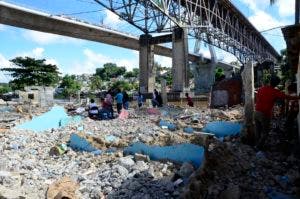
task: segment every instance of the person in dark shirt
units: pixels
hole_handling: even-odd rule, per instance
[[[129,106],[129,97],[126,91],[123,91],[123,108],[127,110],[128,110]]]
[[[153,95],[151,102],[152,100],[152,106],[155,107],[159,106],[158,98],[158,94],[159,95],[157,90],[155,89],[154,88]]]
[[[272,76],[270,81],[270,85],[264,86],[259,89],[256,95],[255,117],[255,122],[256,128],[255,139],[257,148],[262,149],[263,149],[267,137],[269,133],[273,107],[276,100],[280,99],[299,100],[300,98],[297,96],[291,96],[287,95],[279,90],[275,88],[280,82],[280,78],[276,76]]]
[[[289,139],[292,139],[297,136],[297,132],[295,130],[295,122],[299,112],[299,105],[298,100],[288,100],[287,103],[288,108],[287,111],[286,121],[285,125],[286,133]],[[297,85],[294,83],[288,86],[288,94],[292,96],[297,96]]]
[[[188,104],[188,106],[193,107],[194,105],[192,99],[189,95],[190,94],[186,93],[185,94]]]

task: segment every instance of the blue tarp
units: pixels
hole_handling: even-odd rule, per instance
[[[159,126],[162,127],[164,126],[169,127],[167,128],[171,131],[175,131],[176,129],[176,125],[172,123],[162,120],[159,122]]]
[[[124,153],[125,155],[129,155],[129,154],[133,155],[136,153],[144,154],[149,156],[151,160],[167,160],[172,161],[178,163],[182,163],[186,162],[191,163],[197,168],[201,165],[204,159],[204,148],[193,144],[183,144],[171,146],[163,146],[165,147],[157,146],[149,146],[143,143],[139,142],[138,142],[124,149]]]
[[[282,193],[274,191],[271,192],[267,194],[270,199],[297,199],[298,197],[290,195],[289,195]]]
[[[39,116],[35,117],[30,121],[26,122],[15,127],[15,128],[19,129],[30,130],[34,131],[39,132],[47,130],[51,130],[52,128],[57,129],[57,128],[66,126],[68,124],[73,121],[75,122],[79,122],[81,120],[80,116],[73,117],[69,117],[66,112],[64,108],[59,106],[55,106],[49,111]]]
[[[190,134],[194,132],[194,129],[191,127],[186,127],[182,130],[186,133],[189,133]]]
[[[240,133],[242,128],[242,125],[238,123],[223,121],[215,121],[207,124],[203,129],[204,132],[211,133],[215,135],[217,137],[223,137],[232,135],[236,135]]]
[[[69,145],[74,151],[80,151],[91,152],[95,154],[96,155],[98,155],[102,153],[102,151],[97,149],[98,148],[93,147],[85,138],[83,138],[78,135],[73,133],[70,138]]]

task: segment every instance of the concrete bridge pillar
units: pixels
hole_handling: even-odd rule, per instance
[[[242,74],[243,85],[245,94],[244,112],[245,116],[244,123],[245,123],[244,128],[244,135],[248,142],[253,142],[254,134],[255,130],[254,127],[254,70],[253,61],[249,60],[244,67]]]
[[[173,31],[172,38],[172,69],[173,81],[172,90],[176,92],[180,92],[183,91],[184,86],[187,87],[189,83],[188,74],[188,45],[187,30],[185,30],[181,28],[178,28]]]
[[[167,97],[166,84],[166,80],[165,79],[161,79],[161,93],[163,104],[163,105],[167,105]]]
[[[195,82],[195,93],[196,95],[210,92],[211,88],[215,81],[215,71],[217,60],[214,48],[213,46],[209,45],[209,49],[211,56],[211,61],[209,62],[205,62],[201,60],[197,63],[194,63],[192,67],[193,69],[194,78]]]
[[[140,45],[139,58],[139,67],[140,71],[139,76],[139,84],[140,92],[144,93],[153,91],[155,87],[155,78],[154,57],[154,45],[150,44],[152,36],[150,35],[144,34],[146,35],[141,35],[139,41]]]
[[[215,68],[214,65],[213,65],[209,63],[203,63],[199,62],[197,63],[193,63],[191,68],[194,75],[195,85],[195,94],[197,95],[207,93],[209,93],[214,82],[214,72]]]

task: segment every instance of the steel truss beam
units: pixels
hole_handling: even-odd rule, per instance
[[[125,20],[146,34],[165,32],[169,32],[179,27],[188,29],[189,36],[202,40],[207,43],[215,46],[235,55],[242,63],[246,63],[248,60],[253,59],[259,62],[266,60],[276,61],[279,57],[278,53],[274,49],[268,42],[255,28],[239,10],[228,0],[93,0],[118,15],[121,19]]]

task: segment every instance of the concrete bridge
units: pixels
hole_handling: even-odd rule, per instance
[[[142,75],[140,76],[141,87],[145,92],[152,91],[154,87],[155,74],[153,71],[153,64],[149,69],[149,59],[154,59],[153,54],[174,58],[173,59],[179,56],[172,49],[155,43],[172,42],[172,35],[167,35],[155,37],[151,37],[151,41],[147,38],[141,36],[141,38],[107,28],[60,16],[56,16],[7,3],[0,1],[0,23],[13,26],[39,31],[61,35],[82,39],[99,42],[125,48],[140,51],[140,70]],[[200,57],[197,55],[189,53],[186,57],[189,62],[199,65]],[[223,62],[218,62],[218,65],[227,70],[236,66],[232,66]],[[173,72],[174,76],[181,74],[178,70],[181,70],[183,66],[178,63]],[[175,78],[175,82],[174,84],[182,88],[182,78]],[[213,62],[209,59],[205,58],[201,58],[202,62],[206,64]],[[149,47],[148,42],[144,43],[146,38],[151,43],[151,47]],[[151,51],[147,49],[151,48]]]

